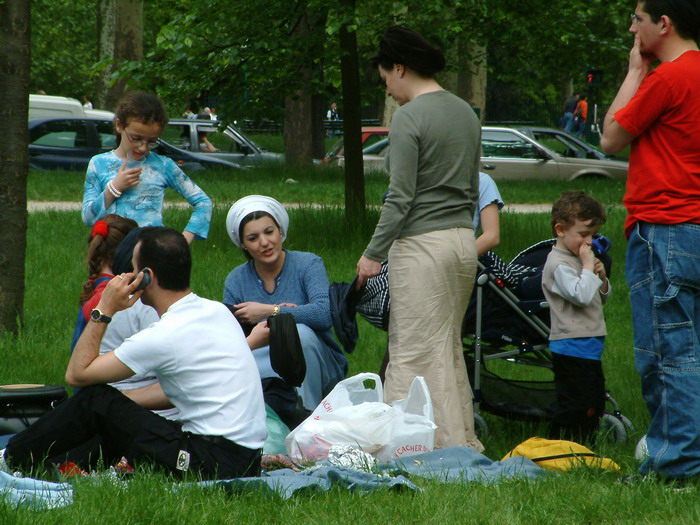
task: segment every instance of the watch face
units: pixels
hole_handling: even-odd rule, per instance
[[[109,317],[103,314],[98,310],[97,309],[93,309],[90,315],[91,320],[97,322],[109,323],[111,321],[111,317]]]

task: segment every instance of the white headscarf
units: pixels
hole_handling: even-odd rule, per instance
[[[241,221],[249,214],[258,211],[269,213],[274,219],[280,227],[282,242],[286,239],[289,223],[289,217],[287,212],[283,205],[273,198],[267,196],[257,195],[250,195],[236,201],[231,207],[227,215],[226,223],[227,231],[233,243],[241,249],[242,244],[239,234]]]

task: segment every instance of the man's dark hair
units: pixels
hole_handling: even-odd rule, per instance
[[[139,235],[140,246],[137,259],[139,270],[148,267],[158,279],[158,283],[161,288],[173,291],[183,291],[189,288],[192,263],[190,247],[182,233],[171,228],[163,227],[145,227]]]
[[[556,237],[555,225],[558,223],[565,227],[569,227],[573,225],[577,219],[585,223],[592,227],[600,226],[606,222],[606,214],[604,208],[596,199],[584,192],[576,190],[564,192],[561,196],[554,204],[552,209],[551,218],[552,231]]]
[[[419,33],[403,26],[393,26],[386,31],[381,39],[378,53],[370,59],[373,67],[380,66],[385,70],[391,70],[395,64],[400,64],[414,71],[421,76],[427,78],[432,78],[434,74],[444,69],[446,64],[441,48],[430,43]]]
[[[692,40],[696,42],[700,39],[700,2],[697,0],[642,0],[643,5],[642,10],[649,15],[653,23],[657,23],[663,15],[668,16],[672,21],[679,36],[686,40]]]

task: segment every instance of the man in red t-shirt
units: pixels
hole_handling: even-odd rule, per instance
[[[588,96],[585,94],[583,94],[578,102],[574,113],[576,121],[576,127],[575,134],[580,137],[583,136],[586,126],[588,110],[588,104],[587,100]]]
[[[639,2],[633,15],[630,30],[635,36],[627,75],[606,116],[601,146],[608,153],[616,153],[631,143],[629,172],[624,203],[628,213],[624,231],[629,240],[626,261],[626,274],[631,296],[636,366],[641,378],[643,395],[652,419],[646,437],[648,456],[639,469],[643,473],[655,472],[669,479],[682,479],[700,475],[700,52],[696,43],[700,34],[700,3],[696,0],[644,0]],[[650,70],[655,59],[661,64]]]

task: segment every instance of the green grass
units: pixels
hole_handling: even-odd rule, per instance
[[[326,493],[310,493],[285,501],[263,493],[229,494],[221,490],[183,489],[175,493],[159,474],[139,472],[124,489],[104,483],[76,483],[74,505],[45,513],[0,507],[0,523],[285,523],[298,524],[317,523],[443,523],[453,521],[481,523],[697,523],[700,518],[700,500],[653,483],[621,484],[617,475],[584,469],[538,481],[510,481],[488,486],[477,483],[444,484],[420,479],[414,480],[424,491],[362,494],[336,490]],[[29,216],[25,324],[19,337],[0,336],[0,377],[2,383],[39,382],[62,384],[76,312],[78,293],[85,277],[84,253],[87,231],[77,212],[41,212]],[[603,231],[613,242],[613,295],[605,310],[609,331],[603,360],[608,386],[636,428],[627,444],[602,443],[597,451],[619,463],[627,474],[635,473],[634,447],[648,421],[639,390],[639,380],[633,366],[629,300],[623,274],[625,243],[622,233],[623,210],[613,208]],[[341,209],[291,209],[291,225],[286,248],[311,251],[323,256],[331,281],[349,281],[354,274],[355,264],[370,237],[378,214],[372,210],[367,224],[346,225]],[[226,207],[216,207],[209,240],[195,243],[192,289],[201,296],[220,300],[226,274],[244,259],[229,240],[224,227]],[[547,214],[502,214],[502,243],[496,251],[506,260],[530,244],[550,236]],[[488,457],[497,460],[521,441],[546,431],[543,424],[510,421],[486,414],[490,432],[483,439]],[[356,352],[349,356],[350,374],[378,370],[386,344],[386,334],[360,320],[360,338]],[[229,183],[228,202],[249,192],[267,193],[287,201],[301,201],[304,191],[295,195],[285,184],[273,185],[250,182],[242,189]],[[523,184],[501,187],[507,202],[523,202],[514,195],[527,192],[535,202],[548,202],[567,186],[552,188],[540,186],[541,198]],[[166,212],[165,223],[181,229],[189,219],[187,211],[170,209]],[[619,188],[591,186],[610,204],[618,203]],[[313,192],[330,192],[333,184],[327,181]],[[336,179],[334,192],[342,196],[342,186]],[[270,172],[264,180],[269,183],[274,176]],[[227,190],[222,180],[220,194]]]

